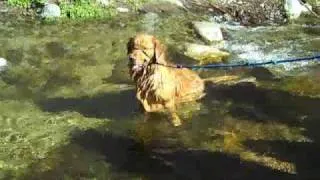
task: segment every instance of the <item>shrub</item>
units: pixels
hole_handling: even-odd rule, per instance
[[[111,17],[115,15],[116,11],[115,10],[112,6],[108,7],[103,7],[96,3],[89,0],[77,0],[72,3],[66,2],[61,3],[60,5],[62,13],[62,16],[71,18],[72,19],[81,19],[100,18]]]
[[[106,7],[103,7],[96,2],[97,1],[89,0],[71,0],[73,1],[65,0],[61,0],[59,5],[60,9],[61,7],[62,17],[67,17],[73,19],[87,19],[102,18],[106,18],[114,16],[116,12],[114,7],[110,6]],[[27,8],[31,7],[32,4],[42,5],[47,1],[45,0],[8,0],[8,5],[23,8]]]

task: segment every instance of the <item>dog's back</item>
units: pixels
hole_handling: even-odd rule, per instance
[[[141,94],[141,98],[147,98],[147,94],[149,97],[149,101],[151,101],[158,104],[162,101],[167,101],[173,99],[177,103],[192,101],[199,99],[204,96],[204,83],[202,79],[194,72],[188,69],[178,69],[170,67],[166,67],[161,65],[154,64],[150,65],[144,74],[137,82],[138,92],[139,90]]]
[[[177,86],[178,88],[176,91],[176,101],[179,102],[185,102],[197,100],[201,98],[205,95],[204,92],[205,87],[204,82],[196,73],[188,69],[175,69],[174,72],[176,80],[178,84]]]

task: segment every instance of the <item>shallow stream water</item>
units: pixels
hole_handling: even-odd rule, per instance
[[[12,16],[3,16],[0,20],[0,56],[6,58],[10,63],[6,72],[0,72],[0,179],[251,179],[265,178],[272,179],[297,179],[320,178],[320,131],[320,65],[315,62],[278,65],[274,67],[215,70],[197,70],[202,77],[229,75],[240,75],[244,77],[256,77],[257,83],[241,83],[234,85],[208,85],[207,90],[208,94],[202,101],[181,107],[179,113],[184,121],[182,127],[175,128],[170,125],[165,115],[155,115],[154,121],[145,123],[134,96],[133,84],[128,76],[126,52],[126,44],[129,38],[137,32],[146,31],[155,35],[168,46],[170,58],[177,63],[193,64],[197,62],[184,56],[181,49],[183,43],[203,43],[190,26],[191,20],[204,20],[209,17],[184,14],[169,16],[149,17],[141,15],[122,15],[112,20],[84,22],[57,22],[45,23]],[[222,47],[232,53],[230,62],[261,61],[316,55],[320,48],[320,20],[308,18],[283,26],[247,28],[236,26],[228,26],[224,31],[226,42]]]

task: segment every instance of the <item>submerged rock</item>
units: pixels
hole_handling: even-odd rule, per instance
[[[208,22],[200,21],[202,22],[196,21],[198,22],[193,22],[193,25],[196,31],[201,37],[207,41],[211,42],[216,41],[222,41],[223,39],[222,31],[221,30],[220,25],[214,22]]]
[[[284,7],[287,13],[289,18],[291,19],[295,19],[299,17],[302,13],[309,12],[308,7],[311,11],[312,9],[312,7],[308,4],[303,5],[300,0],[285,0],[285,4]]]
[[[43,18],[52,18],[59,17],[61,16],[61,12],[60,8],[57,4],[51,3],[46,3],[43,8],[40,16]]]
[[[0,72],[1,72],[7,69],[8,65],[8,63],[6,59],[0,57]]]
[[[269,69],[265,67],[256,67],[252,69],[251,68],[250,74],[259,80],[274,80],[279,78],[274,72]]]
[[[191,57],[200,62],[200,64],[201,64],[220,63],[226,61],[230,54],[227,52],[220,50],[217,48],[213,46],[209,46],[197,44],[186,44],[184,55]]]
[[[5,57],[8,59],[10,59],[10,62],[14,64],[20,64],[22,61],[24,57],[24,54],[22,49],[10,49],[5,53]]]

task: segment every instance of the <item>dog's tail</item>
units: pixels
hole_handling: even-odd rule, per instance
[[[213,77],[205,78],[203,79],[205,83],[222,84],[230,85],[239,83],[244,82],[256,83],[256,78],[254,77],[250,77],[244,78],[239,76],[231,75],[227,75],[225,76]]]

